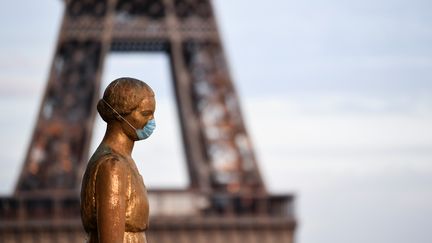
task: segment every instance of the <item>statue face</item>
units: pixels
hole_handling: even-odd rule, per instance
[[[149,96],[141,101],[137,108],[125,117],[125,119],[127,119],[131,125],[137,129],[143,128],[147,123],[150,120],[154,118],[155,106],[155,101],[154,96]],[[123,130],[128,136],[128,137],[135,141],[139,139],[138,138],[135,130],[125,122],[122,125]]]

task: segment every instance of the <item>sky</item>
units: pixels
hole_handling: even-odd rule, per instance
[[[306,243],[408,242],[427,243],[432,241],[432,106],[432,10],[432,2],[419,0],[368,0],[360,1],[338,0],[321,1],[313,0],[300,1],[282,0],[254,1],[238,0],[214,0],[214,6],[231,73],[239,95],[245,121],[259,160],[259,165],[269,191],[273,193],[294,193],[296,197],[296,212],[299,225],[295,242]],[[0,1],[0,135],[0,167],[0,194],[8,194],[13,190],[33,128],[41,97],[47,78],[62,16],[62,1],[49,0],[37,1]],[[164,54],[128,55],[110,54],[105,65],[104,85],[117,76],[132,75],[143,79],[156,89],[158,106],[156,115],[157,129],[152,137],[136,147],[134,156],[138,162],[146,151],[157,151],[145,160],[159,163],[137,163],[148,186],[187,186],[187,179],[177,123],[171,93],[168,60]],[[93,149],[103,133],[103,124],[99,119],[95,125],[95,133],[92,144]],[[163,168],[167,169],[164,176],[157,174]]]

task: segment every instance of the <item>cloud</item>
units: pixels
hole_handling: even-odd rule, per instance
[[[247,1],[216,2],[217,15],[229,55],[235,79],[243,94],[258,96],[303,91],[336,91],[356,93],[426,93],[432,90],[432,81],[429,72],[432,61],[431,57],[432,49],[429,44],[432,39],[431,17],[429,13],[430,5],[427,1],[415,1],[408,4],[404,1],[386,1],[375,2],[369,1],[356,3],[343,1],[321,2],[304,2],[274,1],[265,4]],[[250,11],[241,11],[246,5]]]

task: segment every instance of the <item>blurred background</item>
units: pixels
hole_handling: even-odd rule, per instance
[[[260,168],[269,191],[275,193],[293,192],[297,195],[296,208],[299,226],[296,232],[297,243],[323,242],[339,243],[352,242],[432,242],[432,96],[432,1],[406,0],[353,1],[333,0],[324,2],[313,0],[299,2],[279,0],[257,1],[235,0],[213,0],[216,14],[231,72],[242,106],[243,114],[257,154]],[[13,192],[33,129],[51,64],[63,12],[63,2],[54,0],[32,1],[1,1],[0,6],[0,148],[0,193],[6,195]],[[169,72],[169,60],[165,54],[140,54],[110,54],[106,60],[102,89],[117,76],[133,76],[148,82],[156,91],[158,103],[156,117],[158,129],[151,141],[136,147],[134,157],[139,161],[145,157],[145,161],[163,161],[159,163],[138,163],[148,187],[184,187],[188,184]],[[91,153],[104,134],[104,123],[97,119]]]

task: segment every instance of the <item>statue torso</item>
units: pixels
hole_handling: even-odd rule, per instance
[[[120,200],[125,200],[126,204],[125,221],[125,242],[145,242],[145,236],[143,232],[148,228],[149,214],[149,208],[147,194],[143,180],[131,158],[126,158],[115,153],[108,148],[103,146],[100,146],[88,163],[86,171],[84,175],[81,191],[81,216],[84,228],[90,235],[90,242],[98,242],[93,239],[97,237],[96,198],[98,196],[95,192],[95,184],[97,176],[98,168],[100,165],[110,159],[115,159],[127,164],[127,181],[125,182],[127,186],[126,195]]]

